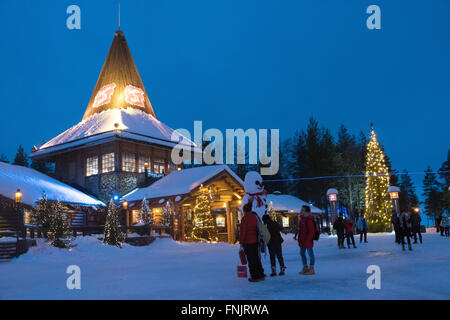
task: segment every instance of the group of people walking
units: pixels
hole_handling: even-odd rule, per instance
[[[450,220],[446,212],[443,212],[436,220],[436,231],[439,232],[440,232],[441,236],[444,236],[449,237],[450,235]]]
[[[343,213],[340,213],[338,217],[333,224],[333,227],[336,232],[338,241],[338,249],[345,249],[344,241],[347,239],[347,246],[350,250],[352,244],[353,248],[357,248],[355,243],[354,234],[354,225],[352,221],[348,218],[344,219]],[[367,239],[368,223],[362,212],[358,219],[357,224],[357,229],[360,234],[360,242],[361,244],[364,237],[364,243],[368,243]]]
[[[394,229],[395,235],[395,242],[402,245],[402,250],[405,250],[405,238],[406,238],[409,250],[412,250],[411,239],[413,237],[415,245],[417,242],[417,234],[421,245],[422,243],[421,225],[420,227],[421,220],[420,213],[416,212],[411,213],[404,211],[400,213],[396,213],[393,209],[391,220]]]
[[[269,215],[264,215],[261,220],[256,213],[252,212],[252,206],[249,204],[243,206],[244,214],[241,223],[239,233],[239,240],[241,247],[244,251],[247,258],[250,274],[249,282],[257,282],[265,280],[266,276],[261,261],[261,252],[264,252],[266,244],[269,252],[271,265],[271,272],[270,276],[277,276],[276,260],[278,261],[280,268],[279,276],[285,275],[286,266],[285,265],[282,252],[282,245],[283,239],[281,235],[282,227],[278,222],[272,220]],[[309,206],[303,206],[298,219],[298,242],[300,249],[300,254],[303,265],[303,269],[299,273],[303,275],[315,275],[314,267],[315,259],[313,248],[314,237],[318,230],[312,216],[311,211]],[[265,243],[266,238],[270,238],[269,243]],[[309,256],[309,266],[308,262],[306,254]]]

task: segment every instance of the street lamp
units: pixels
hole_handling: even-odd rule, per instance
[[[128,233],[128,229],[130,225],[128,207],[128,202],[125,200],[122,204],[123,208],[125,211],[126,227],[126,236]]]
[[[400,213],[399,202],[399,196],[400,188],[395,186],[391,186],[388,188],[388,192],[393,203],[394,209],[397,214]]]
[[[16,236],[17,241],[16,248],[16,254],[18,257],[18,252],[19,234],[19,230],[21,217],[20,210],[20,204],[22,196],[22,193],[20,189],[16,189],[18,190],[15,193],[15,200],[17,213],[17,217]]]
[[[330,206],[332,214],[332,222],[334,222],[337,216],[337,200],[338,192],[336,189],[332,188],[331,188],[327,190],[327,196],[330,203]]]

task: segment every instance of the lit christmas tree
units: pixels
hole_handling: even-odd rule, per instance
[[[271,201],[269,205],[268,213],[271,219],[271,220],[276,221],[277,221],[277,217],[275,209],[274,209],[272,201]]]
[[[53,217],[53,206],[51,202],[46,198],[46,194],[43,192],[41,199],[37,202],[32,214],[32,218],[34,223],[39,226],[43,229],[43,234],[44,238],[47,238],[47,232],[50,227],[51,222]]]
[[[48,239],[51,243],[51,245],[60,248],[66,248],[70,247],[71,233],[71,229],[66,215],[64,211],[60,202],[59,201],[51,207],[53,207],[52,213],[48,222],[49,222]]]
[[[207,188],[203,188],[201,185],[199,193],[196,200],[196,204],[194,208],[193,227],[191,237],[193,240],[200,241],[218,241],[217,232],[215,224],[215,220],[211,214],[210,197],[210,193]]]
[[[372,125],[371,136],[367,145],[366,162],[366,176],[365,199],[365,206],[368,225],[371,232],[383,232],[388,230],[391,226],[392,203],[388,196],[389,180],[388,168],[385,159],[385,155],[378,141]]]
[[[142,201],[142,204],[140,212],[140,217],[139,215],[140,222],[146,225],[148,225],[153,223],[153,217],[152,212],[149,206],[148,199],[147,201],[145,197]]]
[[[119,212],[113,200],[111,200],[108,206],[106,220],[104,228],[104,233],[103,242],[107,244],[116,246],[121,248],[124,240],[124,234],[120,227],[118,213]]]
[[[163,224],[166,226],[170,226],[172,223],[173,210],[171,206],[169,201],[167,201],[163,211]]]

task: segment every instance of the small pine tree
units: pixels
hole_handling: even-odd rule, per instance
[[[4,154],[1,154],[0,157],[0,162],[9,163],[8,157]]]
[[[71,229],[66,215],[59,200],[57,203],[53,205],[53,213],[51,217],[49,226],[48,239],[51,243],[51,245],[60,248],[66,248],[70,247]]]
[[[173,210],[171,206],[169,201],[167,201],[163,211],[163,223],[165,226],[169,226],[172,224]]]
[[[142,201],[142,204],[140,212],[140,222],[141,222],[146,225],[152,224],[153,222],[153,217],[152,212],[149,206],[148,199],[147,201],[145,197]]]
[[[23,148],[20,144],[13,163],[14,165],[18,165],[27,167],[29,166],[28,157]]]
[[[52,220],[53,216],[53,211],[54,209],[52,203],[46,198],[46,194],[43,193],[40,200],[37,202],[32,214],[32,218],[34,221],[34,223],[42,228],[44,232],[43,233],[45,239],[47,236],[47,232],[45,232],[49,230]]]
[[[198,241],[218,241],[217,230],[215,225],[215,221],[211,213],[210,199],[208,189],[201,187],[199,193],[196,200],[196,204],[194,208],[193,228],[191,235],[192,239]]]
[[[104,235],[103,242],[107,244],[116,246],[121,248],[125,237],[120,227],[119,221],[118,210],[112,198],[108,206],[106,220],[104,228]]]
[[[390,181],[388,171],[388,167],[385,160],[385,155],[380,144],[377,139],[375,132],[372,127],[370,140],[367,145],[366,164],[366,177],[365,200],[365,204],[367,215],[367,221],[371,232],[383,232],[388,230],[391,226],[392,203],[388,195],[388,190]]]
[[[274,209],[272,201],[271,201],[269,205],[268,213],[271,219],[271,220],[276,221],[277,221],[277,215],[275,209]]]

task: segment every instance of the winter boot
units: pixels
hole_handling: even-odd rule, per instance
[[[408,244],[408,247],[409,251],[412,251],[412,247],[411,244]]]
[[[357,248],[355,244],[354,243],[353,248]]]
[[[272,268],[272,273],[269,275],[272,277],[277,275],[276,268],[274,265]]]
[[[303,275],[307,273],[309,270],[307,266],[308,265],[304,265],[302,271],[298,273],[300,274],[304,274]]]
[[[303,273],[306,275],[313,275],[315,274],[314,267],[315,266],[310,266],[307,272]]]
[[[285,271],[286,267],[284,266],[283,266],[279,269],[281,269],[279,275],[281,276],[285,275]]]

